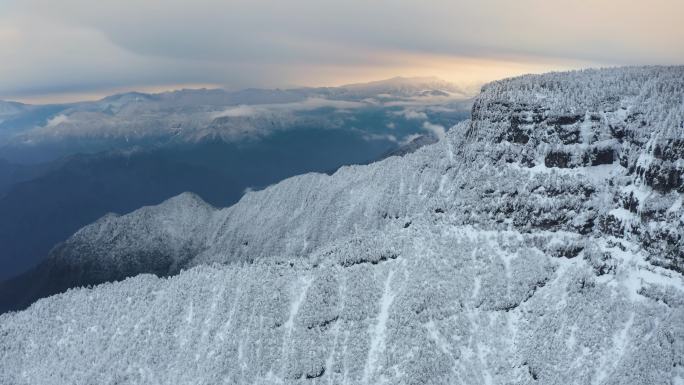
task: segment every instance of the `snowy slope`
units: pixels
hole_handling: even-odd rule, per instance
[[[210,231],[209,223],[202,220],[213,212],[214,208],[192,193],[183,193],[155,207],[144,207],[136,211],[134,215],[128,217],[125,228],[120,226],[119,217],[113,214],[107,215],[93,224],[81,230],[71,237],[71,242],[57,246],[53,252],[53,261],[62,265],[85,266],[93,262],[90,256],[107,255],[107,258],[99,258],[96,271],[105,275],[100,278],[106,280],[115,271],[129,276],[137,274],[141,270],[162,275],[177,272],[185,263],[184,257],[188,257],[196,253],[203,247],[202,236]],[[129,246],[145,244],[144,248],[134,250]],[[169,255],[178,256],[178,259],[167,259]],[[187,237],[188,233],[196,236]]]
[[[120,217],[107,217],[83,229],[56,250],[51,258],[91,268],[145,264],[149,255],[175,266],[203,265],[166,280],[144,275],[119,283],[72,291],[37,302],[28,311],[0,316],[0,359],[8,369],[1,372],[0,383],[396,383],[493,383],[666,384],[684,381],[684,316],[682,172],[684,165],[684,67],[654,67],[589,71],[514,78],[487,85],[474,105],[472,120],[451,129],[444,140],[401,158],[393,157],[368,166],[345,167],[331,176],[312,174],[292,178],[264,190],[247,194],[237,205],[217,211],[188,195]]]
[[[435,226],[423,221],[403,230],[370,233],[364,238],[343,239],[306,259],[277,260],[227,267],[198,267],[166,280],[144,274],[117,284],[105,284],[91,290],[80,289],[37,302],[28,311],[0,316],[0,359],[3,363],[0,384],[230,383],[440,384],[450,383],[541,384],[664,384],[683,376],[684,304],[682,276],[646,265],[636,245],[619,241],[598,240],[591,252],[572,259],[554,257],[544,246],[560,239],[559,233],[523,234],[512,231],[487,231],[466,227]],[[610,255],[611,272],[601,274],[597,268],[606,252]]]
[[[291,178],[264,190],[247,194],[237,205],[221,210],[186,211],[188,216],[177,217],[180,224],[190,221],[204,224],[195,231],[177,232],[177,236],[198,246],[188,253],[164,252],[173,260],[191,260],[190,264],[251,260],[275,255],[292,256],[306,254],[335,239],[372,230],[399,228],[419,217],[447,224],[474,224],[499,229],[568,231],[584,236],[610,235],[633,240],[650,250],[650,261],[682,272],[684,261],[682,203],[684,159],[684,108],[681,101],[684,84],[682,67],[669,68],[629,69],[524,77],[494,83],[485,88],[473,107],[473,119],[450,130],[445,140],[402,158],[393,157],[371,165],[344,167],[332,176],[314,173]],[[83,229],[59,248],[60,259],[84,258],[100,261],[157,250],[157,245],[139,234],[139,223],[157,227],[152,211],[167,211],[166,204],[103,222],[123,235],[112,239],[112,246],[79,254],[78,248],[104,244],[97,234],[110,234],[97,223]]]

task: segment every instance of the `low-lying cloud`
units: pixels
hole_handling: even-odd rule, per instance
[[[446,131],[444,127],[442,125],[436,124],[431,123],[427,121],[423,123],[422,128],[434,135],[440,141],[444,139],[446,135]]]
[[[427,114],[425,112],[413,110],[405,110],[401,112],[401,115],[403,115],[405,119],[410,120],[427,120],[428,118]]]
[[[46,123],[45,127],[47,128],[51,128],[67,122],[69,121],[69,119],[66,115],[62,114],[59,114],[49,119]]]
[[[366,107],[367,104],[360,102],[327,99],[323,98],[310,97],[300,102],[281,103],[273,104],[247,105],[241,105],[223,110],[212,115],[213,118],[230,117],[250,117],[267,114],[296,112],[301,111],[311,111],[323,108],[332,108],[338,110],[348,110]]]

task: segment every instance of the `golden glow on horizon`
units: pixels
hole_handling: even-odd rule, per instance
[[[301,74],[297,73],[289,77],[293,80],[289,85],[261,86],[267,88],[285,88],[301,86],[337,86],[381,80],[398,76],[411,77],[434,76],[460,86],[471,95],[476,95],[483,83],[508,77],[531,73],[540,73],[552,71],[560,71],[600,66],[596,63],[565,60],[552,61],[547,59],[533,59],[512,58],[508,59],[474,58],[396,53],[383,55],[381,62],[387,65],[367,66],[323,66],[303,69]],[[226,88],[231,89],[242,88],[228,85],[206,83],[192,84],[181,84],[112,88],[89,92],[77,92],[59,93],[16,98],[11,100],[34,104],[67,103],[71,102],[97,100],[113,94],[135,91],[150,93],[157,93],[182,89],[215,88]]]
[[[592,67],[627,65],[684,65],[684,0],[475,0],[375,1],[353,0],[319,2],[315,0],[259,1],[198,0],[189,4],[183,0],[164,1],[164,13],[159,13],[159,0],[29,0],[0,2],[0,75],[0,98],[40,103],[95,99],[112,93],[131,90],[160,91],[178,88],[176,84],[205,83],[230,89],[336,85],[369,81],[398,76],[437,76],[471,90],[488,81],[522,74]]]
[[[393,64],[382,66],[351,67],[337,66],[313,69],[307,73],[307,77],[299,79],[298,85],[309,86],[338,86],[347,84],[374,81],[398,76],[411,77],[434,76],[462,87],[473,94],[477,93],[482,85],[488,82],[514,76],[532,73],[541,73],[555,71],[563,71],[594,67],[600,67],[602,63],[595,63],[572,60],[553,60],[537,58],[532,59],[518,58],[508,58],[504,59],[455,57],[433,55],[393,54],[383,58],[385,62]]]
[[[159,93],[187,89],[216,88],[221,88],[221,85],[208,83],[190,83],[186,84],[164,85],[131,87],[118,87],[89,92],[71,92],[36,95],[25,97],[9,98],[1,100],[10,100],[30,104],[53,104],[68,103],[86,101],[95,101],[111,95],[128,92]]]

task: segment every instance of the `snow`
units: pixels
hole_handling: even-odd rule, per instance
[[[231,208],[215,209],[188,194],[124,216],[108,216],[76,233],[54,257],[96,267],[145,261],[148,255],[162,255],[187,270],[166,280],[143,274],[120,282],[79,289],[39,301],[26,311],[0,316],[0,359],[7,369],[0,372],[0,383],[225,383],[340,384],[415,383],[562,384],[674,383],[680,379],[684,344],[684,285],[677,245],[664,235],[682,233],[682,197],[676,190],[656,190],[651,181],[634,171],[644,153],[652,154],[651,167],[666,165],[646,143],[665,132],[660,110],[680,112],[683,68],[619,69],[519,77],[489,84],[475,103],[472,120],[451,128],[443,140],[403,157],[393,157],[365,166],[344,167],[333,175],[308,174],[289,179],[261,191],[251,192]],[[563,143],[562,124],[546,124],[549,116],[583,117],[566,127],[583,130],[578,143]],[[516,108],[532,122],[527,142],[507,137]],[[604,148],[613,148],[620,157],[609,164],[592,165],[582,158]],[[572,161],[563,167],[547,167],[543,161],[552,149],[568,152]],[[630,139],[619,142],[608,123],[630,131]],[[627,209],[630,193],[638,200],[638,215]],[[628,117],[642,111],[647,127]],[[612,228],[610,217],[630,226]],[[607,117],[587,124],[593,115]]]
[[[681,196],[669,207],[671,208],[668,208],[667,213],[676,213],[680,211],[681,211],[682,207],[683,199]]]
[[[624,354],[626,349],[629,345],[629,336],[628,334],[634,322],[634,314],[630,314],[628,319],[623,327],[616,332],[613,336],[612,345],[613,346],[611,355],[603,356],[600,365],[597,369],[597,375],[593,382],[595,384],[602,384],[612,374],[616,367],[610,367],[612,362],[613,364],[619,362],[619,358]]]
[[[617,208],[610,211],[609,214],[623,222],[631,222],[636,221],[638,220],[635,214],[623,208]]]
[[[309,278],[305,279],[300,290],[299,294],[290,305],[290,310],[288,319],[285,323],[284,326],[289,333],[292,329],[294,324],[294,320],[297,315],[299,309],[305,298],[307,291],[311,284],[312,280]]]
[[[389,310],[394,300],[394,295],[391,290],[391,283],[394,272],[390,271],[387,275],[382,296],[380,302],[380,309],[378,314],[376,323],[372,331],[369,351],[363,376],[362,383],[368,383],[374,374],[378,371],[380,364],[378,356],[386,347],[386,329],[389,316]]]
[[[436,383],[453,383],[458,378],[467,383],[505,383],[516,375],[514,367],[527,360],[548,383],[573,382],[577,374],[552,363],[557,359],[575,359],[575,350],[586,347],[591,353],[577,363],[587,371],[595,370],[594,360],[602,356],[608,370],[618,363],[653,356],[638,368],[665,368],[670,362],[653,352],[663,340],[603,345],[593,343],[594,335],[610,330],[612,341],[623,341],[624,315],[636,311],[632,324],[639,328],[657,316],[660,331],[672,327],[676,311],[646,300],[626,301],[622,290],[603,292],[598,307],[596,297],[582,294],[575,280],[589,268],[581,259],[557,260],[569,267],[555,271],[545,287],[511,311],[482,309],[482,299],[514,295],[514,288],[538,280],[538,273],[524,267],[538,265],[537,254],[528,252],[513,256],[508,249],[516,244],[528,244],[534,235],[514,233],[479,232],[472,227],[447,231],[435,237],[417,230],[409,235],[402,230],[390,231],[399,259],[341,267],[349,254],[370,256],[382,252],[384,245],[364,243],[343,239],[325,253],[326,258],[297,261],[293,267],[284,259],[237,266],[196,267],[170,279],[136,277],[119,283],[77,290],[39,302],[27,311],[0,317],[0,331],[10,333],[10,338],[0,336],[0,343],[9,355],[1,357],[11,367],[41,362],[40,366],[27,371],[26,383],[44,379],[44,371],[65,374],[71,383],[83,383],[74,367],[96,355],[104,360],[89,374],[95,382],[105,382],[109,375],[127,370],[143,370],[130,381],[190,383],[229,370],[226,380],[262,383],[297,383],[297,378],[316,375],[323,366],[322,382],[374,384],[418,380],[425,373],[433,373]],[[487,268],[496,259],[508,259],[515,275]],[[555,310],[549,309],[548,302],[568,292],[566,303]],[[557,344],[552,335],[572,335],[573,345]],[[51,350],[53,337],[65,340],[58,356]],[[3,382],[23,383],[9,371],[2,374]],[[58,309],[65,315],[62,320],[42,318]],[[138,299],[123,307],[117,299],[123,295]],[[492,282],[500,282],[511,291],[500,294]],[[84,334],[79,330],[97,325],[98,334]],[[482,281],[480,294],[472,296],[476,280]],[[635,379],[624,373],[617,376],[628,383]],[[173,329],[175,335],[146,331]],[[9,354],[21,346],[26,356]],[[152,288],[159,293],[152,297],[142,295]],[[82,344],[92,338],[108,345],[104,351],[96,340]],[[44,319],[39,323],[26,322],[37,317]],[[35,347],[25,342],[25,338],[36,342]],[[557,235],[547,233],[549,243]],[[69,357],[68,364],[57,357]],[[186,322],[191,311],[193,323]],[[66,321],[68,328],[58,327]]]

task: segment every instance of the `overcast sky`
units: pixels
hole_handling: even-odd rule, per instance
[[[599,66],[643,64],[684,64],[684,0],[423,0],[417,1],[391,0],[193,0],[0,0],[0,98],[41,102],[95,97],[116,91],[135,89],[149,91],[202,86],[247,87],[280,87],[296,85],[333,85],[398,76],[436,76],[471,87],[489,80],[522,73]]]

